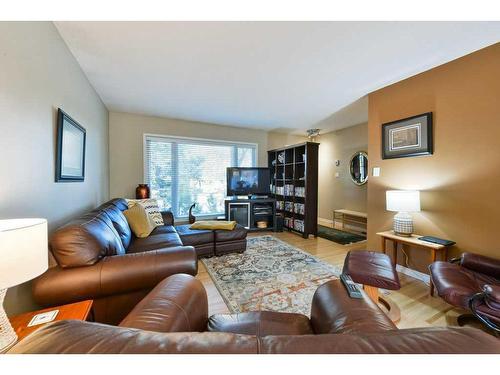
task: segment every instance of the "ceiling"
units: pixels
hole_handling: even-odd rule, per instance
[[[324,132],[350,126],[367,120],[367,94],[373,91],[500,41],[500,22],[55,22],[57,29],[109,110],[135,113],[244,127],[300,133],[310,127],[320,127]]]

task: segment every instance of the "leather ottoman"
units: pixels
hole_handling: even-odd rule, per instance
[[[400,311],[398,307],[389,300],[380,296],[378,288],[393,290],[400,290],[400,284],[397,272],[388,255],[382,253],[371,251],[350,251],[347,255],[344,262],[343,273],[350,275],[353,281],[364,285],[364,289],[367,295],[376,303],[381,303],[387,310],[389,316],[394,323],[400,320]]]
[[[220,256],[228,253],[232,253],[236,252],[241,253],[245,251],[247,245],[246,241],[247,233],[247,229],[242,226],[237,224],[235,228],[231,231],[225,230],[214,230],[215,240],[215,255]]]
[[[174,226],[184,246],[192,246],[194,247],[198,257],[210,257],[214,255],[214,231],[210,230],[204,230],[192,229],[190,228],[191,224],[187,224],[183,225]]]

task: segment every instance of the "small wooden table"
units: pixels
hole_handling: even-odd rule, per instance
[[[27,326],[33,317],[38,314],[55,310],[59,310],[58,314],[52,322],[57,321],[71,319],[82,320],[86,320],[90,317],[93,300],[86,300],[80,302],[54,307],[52,307],[22,314],[9,318],[10,322],[18,337],[18,341],[22,340],[25,337],[36,330],[42,327],[47,323],[37,325],[29,327]]]
[[[354,224],[358,226],[362,226],[366,233],[367,217],[367,213],[360,212],[344,209],[338,209],[333,211],[333,224],[335,228],[336,219],[340,219],[342,226],[342,230],[345,230],[345,224]]]
[[[386,242],[387,240],[391,241],[393,245],[392,248],[392,261],[395,267],[397,263],[397,247],[399,243],[403,246],[413,246],[422,248],[430,250],[431,256],[431,263],[435,262],[437,258],[437,253],[442,252],[443,254],[442,259],[446,260],[447,256],[448,246],[438,244],[419,240],[418,238],[423,236],[415,234],[409,237],[402,236],[396,235],[393,230],[389,231],[379,232],[376,234],[381,237],[382,245],[382,251],[387,254]],[[433,286],[431,281],[430,294],[433,295]]]

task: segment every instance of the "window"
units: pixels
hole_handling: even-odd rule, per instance
[[[171,210],[175,217],[187,217],[190,205],[196,203],[196,215],[219,215],[224,213],[224,200],[226,196],[226,168],[232,166],[249,167],[256,166],[256,144],[243,144],[206,140],[145,135],[144,143],[145,173],[145,180],[150,186],[152,197],[157,199],[161,210]]]

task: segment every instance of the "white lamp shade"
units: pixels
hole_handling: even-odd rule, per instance
[[[48,248],[47,221],[44,219],[10,219],[8,220],[0,220],[0,290],[8,288],[22,283],[32,279],[46,271],[48,267]]]
[[[420,191],[393,190],[391,191],[386,191],[386,208],[388,211],[403,212],[416,212],[420,211]]]

